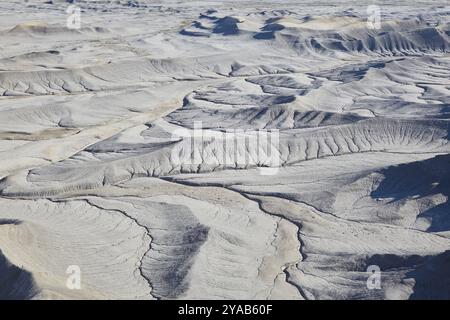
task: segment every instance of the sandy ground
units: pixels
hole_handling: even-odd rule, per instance
[[[358,1],[315,2],[299,1],[113,1],[13,0],[0,2],[0,299],[450,299],[450,146],[449,142],[450,94],[450,7],[444,1],[380,2],[374,8]]]

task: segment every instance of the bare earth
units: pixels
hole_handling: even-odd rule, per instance
[[[69,0],[0,1],[0,299],[450,299],[450,7],[446,1],[377,1],[381,14],[379,27],[369,27],[367,4],[360,1],[183,1],[118,0],[76,1],[75,6],[80,9],[80,28],[67,27]],[[368,287],[368,266],[376,266],[381,271],[380,288]],[[73,265],[81,271],[81,288],[72,288],[68,282]],[[277,135],[265,144],[249,142],[261,132]],[[200,124],[204,138],[193,139]]]

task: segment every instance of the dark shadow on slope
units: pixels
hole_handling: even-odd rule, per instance
[[[239,30],[240,31],[238,27],[239,19],[232,17],[228,16],[223,18],[219,19],[215,22],[215,26],[213,29],[213,33],[217,34],[228,35],[235,35],[239,34]]]
[[[282,25],[277,23],[268,23],[270,24],[266,24],[262,29],[261,27],[261,32],[256,33],[253,37],[253,38],[261,40],[261,39],[266,40],[275,38],[275,33],[286,28]]]
[[[370,257],[366,262],[367,266],[372,265],[380,266],[381,274],[381,282],[382,288],[386,288],[391,284],[401,283],[404,279],[414,279],[415,283],[413,287],[413,292],[408,299],[450,299],[450,251],[446,251],[440,254],[424,256],[415,255],[407,256],[402,256],[391,254],[377,254]]]
[[[444,203],[438,205],[421,213],[418,217],[423,217],[428,219],[432,221],[430,226],[426,231],[433,232],[450,231],[450,204],[448,199],[449,195],[447,189],[447,201]]]
[[[201,13],[199,16],[199,18],[203,19],[214,20],[218,20],[218,18],[213,14],[217,13],[217,10],[215,9],[208,9],[205,13]]]
[[[423,217],[430,221],[432,225],[426,230],[432,232],[446,231],[450,230],[450,212],[449,207],[450,185],[450,154],[445,155],[440,155],[430,159],[390,167],[381,171],[385,178],[381,181],[376,190],[372,191],[371,196],[374,198],[393,198],[392,202],[401,200],[413,197],[418,199],[434,195],[441,194],[447,197],[447,201],[426,210],[419,214],[418,217]]]
[[[426,261],[426,257],[418,255],[402,256],[397,255],[393,254],[376,254],[372,256],[367,260],[367,266],[372,265],[376,265],[380,267],[380,270],[384,271],[393,269],[404,268],[410,268],[422,264]]]
[[[20,268],[12,264],[3,254],[0,249],[0,300],[20,300],[29,299],[33,297],[36,293],[36,287],[33,278],[32,274],[27,271]]]
[[[261,40],[270,40],[275,38],[275,33],[273,32],[257,32],[253,37],[254,39]]]
[[[327,70],[315,73],[311,73],[312,76],[319,77],[324,77],[332,81],[340,81],[344,83],[348,83],[356,81],[361,80],[371,68],[380,69],[384,68],[387,62],[370,61],[362,64],[355,64],[341,67],[329,70]],[[311,43],[315,46],[319,46],[319,44],[314,41]]]
[[[0,225],[18,225],[22,223],[22,221],[21,220],[13,219],[0,219]]]
[[[425,263],[407,274],[407,277],[415,278],[414,292],[409,298],[413,300],[422,299],[443,299],[447,300],[450,299],[450,249],[441,254],[434,256],[428,256]]]

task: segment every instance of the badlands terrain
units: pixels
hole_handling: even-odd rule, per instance
[[[57,0],[0,1],[0,299],[450,299],[450,7],[446,1],[294,1],[245,1]]]

